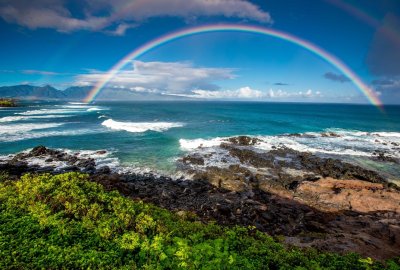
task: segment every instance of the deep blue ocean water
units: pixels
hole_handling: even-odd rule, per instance
[[[94,150],[105,149],[111,151],[113,156],[123,165],[145,167],[162,171],[173,170],[175,159],[197,145],[211,143],[213,138],[240,135],[265,136],[270,143],[279,142],[304,150],[311,149],[352,155],[356,157],[365,155],[377,148],[387,148],[396,155],[396,145],[400,138],[400,106],[386,106],[383,113],[373,106],[363,105],[315,104],[246,102],[198,102],[193,101],[143,102],[98,102],[92,104],[36,102],[26,103],[21,108],[0,108],[0,156],[28,149],[38,145],[44,145],[49,147],[78,150]],[[293,139],[276,135],[295,133],[320,133],[332,131],[342,134],[341,138],[322,138],[318,140]]]

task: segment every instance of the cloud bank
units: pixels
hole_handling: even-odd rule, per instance
[[[186,62],[151,62],[133,61],[133,70],[122,70],[111,79],[108,84],[109,87],[116,87],[129,89],[137,92],[160,93],[186,93],[196,89],[201,89],[214,90],[219,88],[215,83],[216,81],[234,79],[233,69],[225,68],[213,68],[195,67],[192,63]],[[94,85],[104,76],[104,72],[92,71],[91,73],[78,75],[76,78],[76,85]]]
[[[184,97],[202,99],[218,99],[241,100],[268,100],[275,99],[279,100],[313,98],[317,98],[322,96],[319,91],[313,92],[310,88],[306,91],[302,91],[294,92],[284,91],[280,89],[276,90],[271,89],[268,91],[262,91],[251,88],[247,86],[234,90],[217,90],[219,91],[201,90],[199,89],[191,91],[191,94],[170,94],[173,95],[180,96]]]
[[[181,18],[187,21],[201,17],[220,16],[231,18],[251,20],[266,23],[272,23],[271,15],[257,6],[245,0],[140,0],[125,1],[127,0],[82,0],[72,7],[66,0],[2,0],[0,3],[0,15],[5,21],[23,26],[31,29],[44,28],[55,29],[60,32],[70,32],[79,30],[102,31],[117,35],[123,35],[127,29],[134,27],[150,18],[159,17],[176,17]]]
[[[275,99],[279,100],[292,99],[301,99],[318,98],[322,96],[319,91],[314,92],[310,89],[303,91],[286,91],[279,89],[275,90],[271,89],[269,91],[254,89],[248,86],[243,87],[236,89],[220,89],[219,82],[236,78],[234,73],[235,69],[227,68],[220,68],[198,67],[189,62],[145,62],[136,60],[132,62],[132,70],[122,70],[111,79],[106,86],[107,89],[115,88],[129,90],[138,94],[191,98],[198,99],[254,100],[267,99]],[[75,85],[86,86],[94,86],[106,73],[92,70],[88,73],[76,76]]]

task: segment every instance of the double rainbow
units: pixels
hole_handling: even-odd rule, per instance
[[[228,31],[252,33],[260,34],[275,37],[295,44],[317,55],[338,69],[343,74],[351,80],[366,97],[370,103],[379,108],[382,108],[382,103],[374,91],[367,86],[355,73],[340,60],[336,57],[313,44],[288,33],[272,29],[255,26],[228,24],[220,24],[216,25],[209,25],[189,28],[167,34],[153,40],[134,50],[119,61],[106,73],[102,77],[92,89],[84,100],[84,102],[92,102],[103,88],[119,71],[122,68],[133,60],[141,56],[147,52],[162,45],[181,38],[198,34],[213,32],[224,32]]]

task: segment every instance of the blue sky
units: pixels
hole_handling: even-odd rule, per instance
[[[0,55],[0,85],[30,84],[39,85],[50,84],[62,89],[74,85],[92,85],[105,72],[128,53],[145,43],[164,34],[184,28],[209,24],[230,23],[259,26],[284,31],[313,43],[339,58],[369,85],[385,103],[400,103],[400,2],[396,0],[367,0],[361,1],[339,0],[309,0],[305,1],[289,0],[252,1],[236,0],[133,0],[129,1],[81,0],[0,0],[0,28],[2,37]],[[246,33],[222,32],[202,34],[188,37],[169,43],[149,52],[123,70],[108,86],[125,88],[142,93],[188,96],[198,98],[246,99],[317,102],[368,102],[361,92],[334,67],[299,46],[271,37]],[[168,70],[167,74],[161,75],[163,70]]]

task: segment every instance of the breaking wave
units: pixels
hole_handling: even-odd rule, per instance
[[[172,128],[181,127],[184,125],[182,123],[172,122],[123,122],[115,121],[111,119],[110,119],[103,121],[102,125],[109,128],[113,130],[121,130],[126,131],[134,133],[143,133],[141,132],[151,131],[162,132]]]

